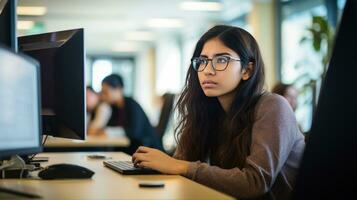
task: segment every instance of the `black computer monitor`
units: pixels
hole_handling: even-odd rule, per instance
[[[319,98],[310,133],[298,175],[292,199],[296,200],[301,199],[307,200],[314,199],[354,199],[356,188],[356,158],[357,154],[356,113],[356,100],[355,95],[356,91],[357,60],[356,62],[357,32],[357,1],[353,0],[348,0],[346,3],[336,37],[332,56],[330,60],[328,69]]]
[[[40,97],[40,73],[38,62],[26,56],[16,54],[7,49],[6,50],[3,45],[0,49],[0,103],[1,107],[0,116],[0,159],[14,155],[25,155],[39,152],[42,150],[41,143],[42,136],[41,129],[41,122],[40,111],[41,105],[39,95]]]
[[[59,137],[85,140],[86,130],[85,119],[86,115],[85,96],[85,82],[84,73],[85,65],[84,36],[83,29],[70,30],[19,37],[18,39],[19,47],[19,51],[23,52],[39,61],[41,66],[42,107],[43,125],[43,134]]]
[[[16,28],[16,24],[17,18],[16,9],[17,1],[15,0],[0,0],[0,43],[7,46],[11,48],[12,50],[17,51],[17,43]]]

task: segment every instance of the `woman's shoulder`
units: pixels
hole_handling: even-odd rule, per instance
[[[258,104],[264,104],[268,103],[272,104],[270,103],[277,104],[286,104],[287,102],[287,100],[283,97],[280,95],[274,93],[268,92],[264,92],[261,96],[258,102]]]
[[[275,112],[282,113],[280,112],[287,113],[285,112],[293,113],[292,109],[289,104],[285,98],[277,94],[272,93],[268,92],[263,93],[257,103],[256,108],[256,114],[259,115],[260,115],[267,112]]]

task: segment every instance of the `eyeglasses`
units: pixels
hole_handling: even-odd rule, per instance
[[[205,69],[209,62],[210,60],[212,63],[213,69],[216,71],[224,71],[227,67],[229,63],[231,60],[236,61],[241,61],[240,59],[234,58],[230,56],[226,55],[222,55],[220,56],[216,56],[211,59],[210,59],[203,57],[195,57],[191,59],[192,65],[194,69],[198,72],[202,72]]]

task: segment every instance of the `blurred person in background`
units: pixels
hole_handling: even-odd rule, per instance
[[[100,95],[96,92],[94,91],[92,87],[88,86],[87,86],[86,91],[86,95],[87,117],[87,129],[88,135],[101,135],[104,133],[103,130],[105,127],[111,115],[111,109],[109,105],[104,102],[103,103],[100,99]]]
[[[130,140],[130,147],[129,153],[135,151],[138,146],[143,145],[163,150],[162,142],[152,126],[147,116],[141,106],[133,99],[129,97],[124,97],[124,85],[122,77],[116,74],[112,74],[104,78],[102,82],[102,91],[101,96],[103,101],[110,105],[112,113],[106,125],[106,126],[111,127],[123,127],[125,134]]]
[[[297,106],[297,98],[299,93],[297,89],[291,84],[286,84],[279,82],[273,88],[272,92],[278,94],[282,96],[287,100],[294,111],[296,110]]]

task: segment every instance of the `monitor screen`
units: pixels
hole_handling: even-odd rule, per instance
[[[41,66],[42,109],[43,123],[43,134],[66,138],[85,140],[86,128],[85,119],[86,115],[85,96],[85,82],[84,75],[85,63],[84,38],[83,29],[75,29],[73,30],[68,30],[28,36],[23,36],[18,38],[19,48],[20,51],[34,58],[40,62]]]
[[[17,46],[16,25],[17,18],[16,11],[16,0],[0,0],[0,43],[6,46],[11,48],[12,50],[17,51]]]
[[[18,154],[29,154],[37,152],[41,150],[40,113],[40,106],[39,71],[39,67],[38,63],[26,57],[18,55],[4,48],[0,47],[0,103],[1,107],[0,118],[0,157]]]

